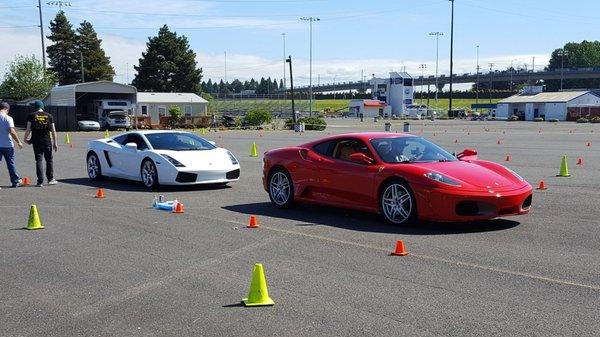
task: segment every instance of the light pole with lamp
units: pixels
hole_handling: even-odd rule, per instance
[[[436,87],[435,96],[436,112],[438,109],[438,90],[439,86],[438,79],[439,59],[439,36],[443,36],[443,32],[432,32],[428,34],[431,36],[435,36],[436,38],[436,60],[435,81],[435,85]]]
[[[317,21],[321,21],[320,20],[319,18],[311,17],[301,17],[300,20],[309,22],[310,40],[310,49],[309,70],[309,116],[312,116],[312,112],[313,104],[312,102],[313,98],[312,77],[312,28],[313,22]]]
[[[426,64],[420,64],[419,67],[421,70],[421,76],[420,101],[421,106],[423,103],[423,98],[424,80],[424,71],[426,68]]]
[[[564,57],[569,55],[569,52],[563,48],[559,50],[558,55],[559,56],[561,57],[561,72],[560,87],[560,91],[564,90],[563,89],[564,68]]]

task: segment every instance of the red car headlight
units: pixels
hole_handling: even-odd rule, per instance
[[[425,177],[429,178],[429,179],[437,181],[441,183],[447,184],[452,186],[461,187],[460,183],[442,174],[435,172],[429,172],[425,174]]]

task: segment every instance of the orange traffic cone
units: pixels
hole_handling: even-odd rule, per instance
[[[258,225],[256,216],[252,215],[250,216],[249,225],[248,224],[247,228],[259,228],[259,225]]]
[[[576,165],[583,165],[583,159],[580,157],[579,157],[577,162]]]
[[[537,189],[540,190],[546,190],[547,188],[545,184],[544,180],[541,180],[539,183],[539,185]]]
[[[184,205],[180,202],[177,201],[175,204],[173,211],[173,213],[177,213],[179,214],[184,213]]]
[[[511,159],[510,155],[507,155],[505,161],[508,161],[506,162],[511,161]]]
[[[31,185],[30,184],[30,179],[27,177],[23,177],[22,181],[22,185],[25,186]]]
[[[98,188],[97,194],[96,194],[95,198],[99,198],[100,199],[105,198],[105,196],[104,189],[102,188]]]
[[[395,251],[390,255],[401,256],[405,256],[409,254],[405,249],[405,248],[404,244],[402,240],[397,240]]]

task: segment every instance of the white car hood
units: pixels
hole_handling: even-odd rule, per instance
[[[186,167],[178,168],[182,170],[219,170],[231,168],[233,165],[226,149],[220,148],[210,150],[188,151],[156,150],[154,152],[161,155],[165,154],[178,161]]]

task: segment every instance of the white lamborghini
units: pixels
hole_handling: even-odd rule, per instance
[[[223,184],[239,180],[240,172],[240,164],[234,155],[227,149],[216,147],[214,142],[208,141],[192,133],[179,131],[132,131],[108,138],[90,141],[88,145],[87,162],[87,169],[89,178],[95,180],[105,177],[114,177],[140,181],[148,188],[156,188],[159,184],[168,185]]]

